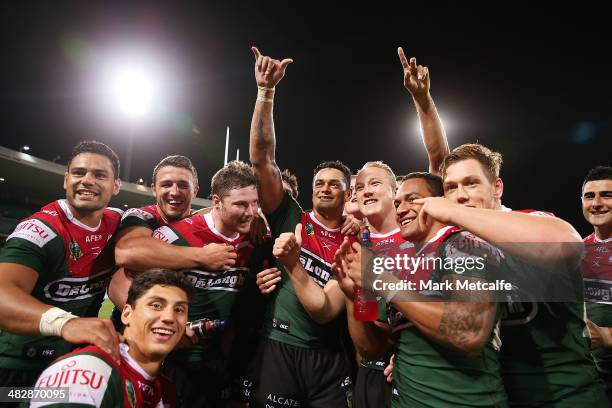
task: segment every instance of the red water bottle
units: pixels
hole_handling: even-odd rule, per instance
[[[378,303],[375,295],[369,290],[361,288],[355,288],[353,308],[354,306],[354,316],[356,320],[363,321],[376,321],[378,318]],[[371,248],[370,233],[368,226],[366,225],[361,235],[360,244],[361,242],[362,247]]]

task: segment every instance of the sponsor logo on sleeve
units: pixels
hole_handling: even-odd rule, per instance
[[[154,231],[153,233],[153,237],[168,243],[171,243],[179,239],[178,235],[169,227],[167,226],[162,226]]]
[[[124,213],[122,217],[122,221],[130,217],[135,217],[140,219],[144,221],[146,221],[150,220],[154,218],[154,215],[140,209],[136,208],[131,208]]]
[[[14,231],[7,239],[7,241],[13,238],[21,238],[34,244],[41,248],[58,235],[48,226],[38,219],[28,219],[18,224]]]
[[[96,406],[101,406],[104,395],[108,386],[109,379],[112,372],[112,367],[101,358],[91,355],[83,355],[72,356],[56,362],[43,371],[36,383],[34,387],[47,388],[53,388],[68,387],[69,403],[80,403]],[[34,403],[30,406],[35,407],[45,405],[46,403]]]

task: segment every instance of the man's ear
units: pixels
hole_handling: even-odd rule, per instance
[[[212,199],[213,205],[215,209],[219,209],[219,208],[221,204],[221,199],[217,194],[213,194]]]
[[[499,200],[500,200],[503,194],[503,182],[501,178],[497,178],[494,184],[494,197]]]
[[[133,311],[132,306],[126,303],[124,307],[121,315],[121,319],[122,323],[126,326],[130,326],[129,325]]]
[[[119,192],[121,187],[121,180],[118,178],[114,180],[113,193],[113,195],[117,196]]]
[[[68,172],[65,172],[64,176],[63,187],[65,191],[67,188]]]

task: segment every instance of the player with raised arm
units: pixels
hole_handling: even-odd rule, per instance
[[[528,405],[607,406],[607,401],[588,349],[588,343],[583,334],[585,326],[580,273],[579,269],[581,241],[578,234],[568,223],[545,212],[531,210],[513,211],[501,205],[504,184],[499,176],[502,158],[500,154],[478,144],[467,144],[455,148],[445,159],[441,168],[444,180],[445,199],[441,197],[417,200],[423,207],[420,214],[435,218],[442,222],[459,226],[496,245],[505,253],[503,267],[506,278],[512,280],[520,276],[528,278],[533,286],[546,279],[569,278],[575,283],[572,302],[514,302],[505,304],[501,326],[502,349],[500,355],[501,368],[509,403],[513,405]],[[567,278],[550,265],[564,265],[570,270]],[[556,289],[556,281],[546,289]]]
[[[118,337],[110,321],[96,318],[111,277],[114,265],[113,249],[114,237],[123,211],[107,207],[112,196],[120,190],[119,161],[116,154],[103,143],[90,141],[79,143],[72,152],[64,178],[65,199],[54,201],[18,224],[0,252],[0,352],[0,387],[30,386],[51,360],[71,350],[74,344],[92,343],[115,358],[119,358]]]
[[[343,328],[341,314],[344,309],[344,296],[331,274],[331,258],[344,237],[341,231],[344,202],[350,197],[350,170],[340,162],[325,162],[315,168],[313,182],[313,212],[304,212],[296,201],[284,192],[280,172],[275,160],[275,138],[272,114],[275,87],[282,78],[291,59],[277,60],[262,55],[253,47],[255,58],[255,77],[259,90],[252,121],[250,141],[250,157],[258,182],[260,205],[269,222],[273,237],[284,237],[284,244],[296,255],[296,240],[301,240],[298,257],[281,255],[284,251],[279,240],[274,245],[280,260],[277,264],[282,273],[282,279],[270,297],[264,321],[263,337],[254,364],[254,378],[253,403],[255,407],[264,406],[273,407],[306,405],[316,407],[347,407],[350,394],[349,363],[341,345],[340,334]],[[296,225],[302,228],[300,238],[294,235]]]
[[[390,349],[389,333],[371,322],[357,321],[350,312],[353,308],[353,292],[356,287],[378,289],[376,293],[385,297],[392,307],[388,318],[393,331],[398,338],[394,350],[394,389],[391,398],[391,407],[424,406],[433,407],[478,406],[506,406],[506,399],[499,371],[498,357],[499,341],[496,329],[499,313],[493,294],[450,289],[442,299],[427,298],[419,288],[420,282],[490,282],[497,276],[499,252],[493,247],[469,233],[429,218],[424,224],[417,221],[422,206],[415,203],[415,199],[443,195],[441,177],[425,173],[411,173],[400,182],[395,198],[397,221],[400,225],[402,239],[415,243],[418,252],[412,258],[442,260],[421,265],[410,274],[397,276],[389,273],[380,276],[381,282],[394,284],[408,276],[417,286],[413,293],[391,290],[373,284],[370,277],[366,284],[362,278],[362,272],[367,278],[371,273],[362,271],[362,248],[357,244],[344,243],[336,255],[334,267],[338,275],[338,281],[346,296],[351,335],[360,354],[367,358],[378,358]],[[481,269],[444,268],[448,260],[457,258],[457,252],[464,258],[485,260]]]
[[[582,262],[582,270],[584,278],[585,298],[589,320],[588,324],[591,336],[592,353],[601,377],[606,385],[608,398],[612,403],[612,304],[609,296],[612,279],[612,166],[596,166],[589,171],[583,183],[581,199],[584,218],[594,227],[594,232],[588,236],[584,238],[586,254]]]
[[[401,252],[414,256],[413,246],[406,246],[406,241],[402,238],[393,204],[396,188],[396,177],[391,168],[382,162],[367,162],[358,173],[351,201],[355,201],[358,213],[367,220],[372,248],[375,253],[380,254]],[[422,138],[426,143],[430,173],[437,174],[438,168],[444,157],[449,152],[444,130],[430,92],[430,78],[428,68],[417,64],[416,58],[406,59],[403,49],[399,47],[397,51],[403,70],[403,80],[405,88],[410,92],[417,111],[422,132],[428,134]],[[390,405],[390,386],[382,372],[389,361],[389,355],[383,358],[376,360],[361,360],[355,380],[354,403],[355,407],[382,407]],[[386,322],[387,318],[385,301],[381,299],[379,303],[379,318]]]
[[[188,310],[194,287],[182,273],[170,270],[153,269],[137,275],[129,289],[128,298],[121,314],[121,319],[125,327],[123,331],[124,342],[120,344],[120,359],[119,363],[101,348],[93,345],[78,349],[59,358],[43,372],[35,383],[36,387],[49,389],[58,388],[66,390],[67,401],[31,402],[30,407],[50,406],[54,407],[139,408],[159,407],[170,408],[178,407],[174,384],[160,373],[166,357],[180,341],[186,329]]]

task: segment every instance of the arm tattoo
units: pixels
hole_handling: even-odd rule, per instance
[[[460,348],[464,346],[474,339],[481,337],[483,330],[487,330],[490,326],[488,321],[490,318],[489,302],[491,302],[490,294],[485,291],[462,291],[454,290],[451,295],[452,301],[444,302],[444,311],[441,317],[438,333],[445,338],[450,344]],[[456,281],[461,280],[465,280],[476,281],[481,279],[465,277],[460,277],[455,275],[446,278],[451,281],[456,285]]]
[[[469,343],[471,339],[478,336],[485,325],[484,318],[485,305],[481,303],[465,302],[445,302],[445,310],[441,318],[439,329],[439,334],[447,338],[449,342],[460,347]]]
[[[264,136],[264,122],[260,115],[257,121],[256,126],[257,131],[256,136],[256,146],[258,150],[262,151],[266,151],[270,149],[272,145],[271,140],[267,140]]]

